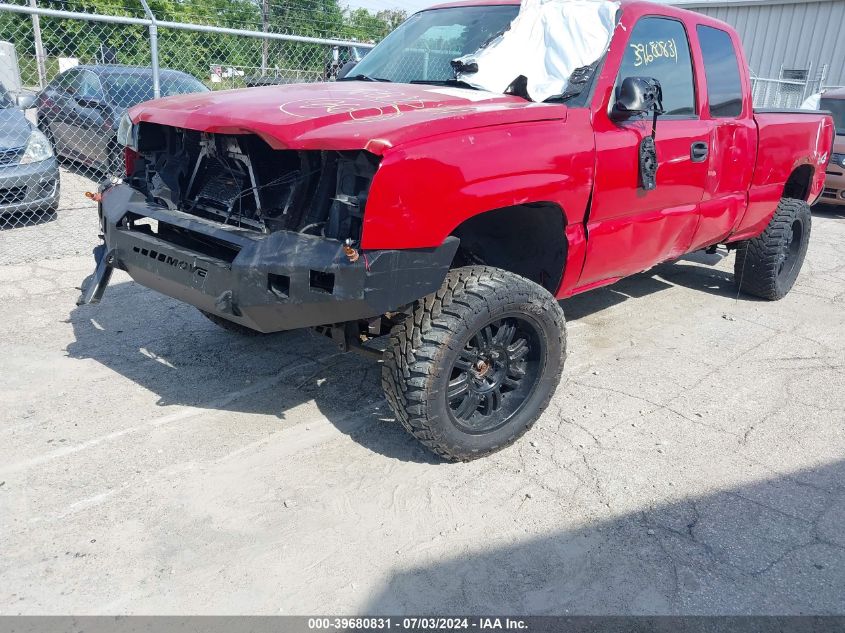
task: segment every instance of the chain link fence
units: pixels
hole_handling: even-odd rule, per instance
[[[759,78],[754,77],[752,81],[752,101],[755,107],[778,108],[798,108],[806,97],[807,83],[806,81]]]
[[[825,84],[818,80],[790,80],[753,77],[752,82],[752,100],[755,107],[762,108],[800,108],[806,99],[814,94],[829,90],[844,87]]]
[[[96,244],[98,229],[96,205],[85,193],[95,191],[98,183],[122,172],[122,151],[116,143],[117,125],[123,113],[133,105],[160,96],[277,84],[328,81],[334,79],[345,62],[362,58],[374,44],[368,42],[159,20],[144,6],[137,15],[109,16],[0,3],[0,265],[86,253]]]
[[[752,75],[752,100],[755,107],[762,108],[800,108],[807,98],[822,91],[843,87],[827,84],[829,66],[824,64],[814,71],[810,68],[805,70],[789,70],[781,69],[780,78],[763,78]]]

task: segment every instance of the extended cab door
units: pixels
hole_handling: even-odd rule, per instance
[[[696,28],[706,79],[706,103],[702,117],[711,120],[710,166],[700,209],[701,219],[693,241],[691,251],[720,242],[730,234],[743,216],[747,206],[747,196],[754,171],[757,146],[757,128],[753,118],[750,86],[747,82],[747,73],[740,73],[740,42],[725,30],[699,23]]]
[[[647,269],[660,262],[680,256],[689,250],[698,224],[699,210],[707,175],[711,124],[700,117],[701,104],[696,91],[696,74],[688,35],[684,24],[676,18],[647,15],[639,18],[633,25],[626,24],[624,13],[605,63],[605,69],[619,68],[614,78],[603,72],[604,90],[600,81],[594,97],[594,126],[596,146],[596,169],[592,204],[587,222],[587,252],[579,286],[599,285]],[[658,118],[655,141],[658,165],[655,189],[648,191],[641,186],[639,171],[639,144],[652,130],[652,116],[639,116],[621,120],[610,115],[619,86],[626,77],[649,77],[658,79],[662,87],[665,113]],[[625,40],[621,49],[619,39]]]

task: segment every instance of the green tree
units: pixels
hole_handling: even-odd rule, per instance
[[[407,11],[400,9],[393,9],[391,10],[384,10],[380,11],[376,14],[377,18],[383,22],[386,30],[385,35],[389,34],[391,32],[409,17]]]
[[[338,0],[169,0],[148,0],[157,20],[220,26],[258,31],[265,27],[262,17],[262,4],[267,8],[266,30],[276,33],[371,42],[378,42],[407,18],[404,10],[384,10],[374,13],[361,9],[343,11]],[[73,57],[84,63],[96,63],[103,45],[114,51],[118,62],[133,65],[150,65],[149,35],[146,26],[41,17],[41,24],[48,79],[58,73],[58,57]],[[209,82],[210,66],[241,67],[247,75],[261,72],[263,43],[260,38],[226,35],[159,27],[160,66],[183,71]],[[331,49],[324,45],[269,40],[266,47],[268,71],[298,71],[290,75],[292,79],[315,79],[322,76],[331,56]],[[31,19],[26,15],[0,13],[0,39],[11,41],[17,49],[24,83],[32,86],[38,84]],[[136,17],[145,17],[139,0],[38,0],[39,6],[94,14]],[[229,81],[225,86],[238,85]],[[15,0],[22,5],[27,0]]]
[[[407,13],[403,10],[383,10],[374,14],[366,9],[361,8],[353,10],[349,10],[345,16],[344,36],[361,41],[380,41],[407,18]]]

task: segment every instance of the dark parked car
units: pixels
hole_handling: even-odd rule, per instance
[[[17,212],[38,211],[56,211],[59,198],[59,175],[56,160],[48,139],[27,120],[20,108],[30,104],[22,99],[20,105],[0,83],[0,215]]]
[[[50,140],[57,155],[69,158],[108,173],[119,171],[121,152],[116,143],[117,125],[122,115],[129,107],[154,98],[152,72],[151,68],[114,65],[80,65],[58,75],[36,98],[38,126]],[[190,75],[177,71],[161,69],[160,74],[160,95],[164,96],[207,91],[207,87]]]

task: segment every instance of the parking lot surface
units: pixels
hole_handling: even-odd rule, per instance
[[[537,426],[517,444],[491,457],[467,464],[440,464],[398,427],[380,391],[378,362],[341,353],[327,340],[303,331],[247,339],[220,330],[194,309],[140,287],[119,272],[99,306],[75,307],[78,283],[93,269],[89,252],[96,238],[95,208],[83,200],[48,221],[0,232],[0,377],[0,613],[152,614],[247,613],[758,614],[843,613],[845,577],[845,360],[845,217],[832,211],[816,212],[808,260],[796,287],[783,302],[769,303],[736,296],[732,280],[733,255],[696,255],[564,302],[570,330],[565,379]]]

